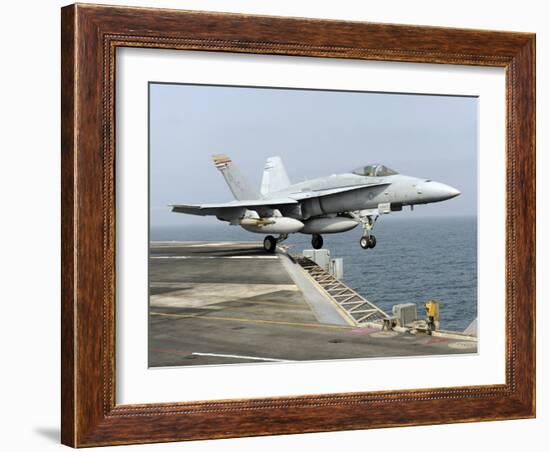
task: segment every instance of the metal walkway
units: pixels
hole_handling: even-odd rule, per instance
[[[337,279],[309,258],[301,257],[294,258],[308,273],[322,289],[344,312],[353,324],[360,326],[368,322],[373,322],[379,320],[389,320],[390,318],[385,312]]]

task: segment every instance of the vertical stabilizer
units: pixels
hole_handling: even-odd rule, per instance
[[[261,194],[264,195],[282,190],[286,188],[291,184],[281,158],[277,156],[267,158],[265,166],[261,186]]]
[[[251,200],[258,199],[259,195],[251,186],[241,173],[237,166],[232,161],[228,156],[221,154],[212,156],[215,166],[222,174],[236,200]]]

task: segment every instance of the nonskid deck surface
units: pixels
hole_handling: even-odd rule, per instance
[[[455,339],[398,333],[369,327],[357,327],[346,323],[324,293],[308,283],[304,270],[283,253],[269,254],[263,251],[261,242],[152,242],[150,247],[149,366],[153,367],[319,360],[454,354],[476,352],[476,344]]]

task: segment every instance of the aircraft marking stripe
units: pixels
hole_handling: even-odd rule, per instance
[[[221,156],[219,157],[214,157],[213,160],[216,167],[226,165],[232,162],[231,159],[225,156]]]
[[[286,326],[308,327],[317,328],[340,329],[350,330],[356,327],[340,325],[320,324],[305,323],[293,322],[275,321],[259,319],[252,319],[228,317],[204,316],[191,315],[173,314],[154,312],[149,313],[155,316],[160,316],[184,318],[188,318],[208,320],[230,321],[241,322],[265,324],[270,324]]]

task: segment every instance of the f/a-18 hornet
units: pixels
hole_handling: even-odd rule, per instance
[[[179,204],[171,205],[173,212],[205,216],[214,214],[218,219],[241,227],[250,232],[266,234],[263,244],[266,251],[274,252],[278,243],[283,241],[292,233],[311,234],[313,248],[320,249],[323,245],[322,234],[346,232],[361,224],[363,231],[359,244],[363,249],[374,248],[377,240],[372,232],[379,215],[402,210],[404,206],[410,206],[412,211],[414,205],[444,201],[460,195],[460,191],[448,185],[431,180],[403,175],[381,164],[370,164],[348,172],[291,184],[280,157],[269,157],[266,162],[259,193],[250,186],[232,160],[224,155],[214,155],[213,159],[215,166],[222,173],[236,201],[216,204]],[[278,234],[277,238],[270,234]]]

